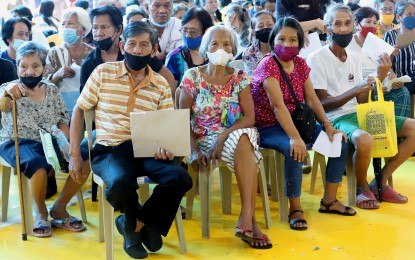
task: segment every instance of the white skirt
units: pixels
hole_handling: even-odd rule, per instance
[[[243,129],[238,129],[230,133],[226,141],[225,141],[223,149],[221,155],[221,159],[232,172],[234,172],[234,156],[236,148],[240,138],[243,134],[247,135],[254,149],[254,154],[255,160],[257,164],[262,160],[262,156],[259,150],[258,139],[259,135],[256,128],[241,128]],[[218,135],[214,135],[212,136],[207,136],[201,140],[197,142],[198,145],[202,153],[207,156],[211,148],[215,143],[217,139]]]

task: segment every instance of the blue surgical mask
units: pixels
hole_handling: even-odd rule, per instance
[[[195,50],[199,48],[201,44],[202,38],[202,36],[197,37],[193,38],[190,38],[183,36],[183,41],[185,46],[189,48],[191,50]]]
[[[81,36],[77,35],[77,30],[72,28],[64,28],[61,35],[64,42],[70,45],[72,45],[76,43],[80,37]]]
[[[415,16],[410,16],[403,18],[402,22],[405,27],[410,30],[414,29],[415,27]]]
[[[163,28],[167,26],[169,24],[170,20],[169,18],[169,21],[168,19],[166,23],[162,24],[158,23],[152,19],[150,18],[151,23],[158,27]]]
[[[13,49],[17,51],[18,48],[26,42],[26,41],[19,39],[14,39],[13,43],[12,44]]]

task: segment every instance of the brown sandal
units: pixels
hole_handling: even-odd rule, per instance
[[[338,210],[333,210],[329,208],[338,202],[338,201],[336,198],[333,202],[325,204],[323,201],[323,199],[321,199],[320,204],[322,206],[326,208],[324,209],[319,208],[319,212],[322,213],[336,214],[346,216],[352,216],[356,215],[356,210],[355,212],[351,212],[352,208],[347,206],[345,206],[345,210],[342,212]]]

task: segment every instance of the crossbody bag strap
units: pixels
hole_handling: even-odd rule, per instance
[[[283,77],[286,82],[288,88],[290,92],[293,97],[297,107],[300,107],[301,105],[297,98],[291,85],[290,81],[283,68],[279,61],[277,59],[274,53],[272,56],[278,65],[278,66]]]

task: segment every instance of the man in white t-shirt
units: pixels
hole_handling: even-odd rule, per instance
[[[173,8],[173,4],[172,0],[147,0],[148,4],[149,5],[145,5],[148,13],[149,13],[149,20],[158,33],[159,37],[160,52],[156,54],[159,60],[164,61],[168,53],[173,50],[180,46],[183,46],[182,33],[180,32],[181,26],[181,21],[175,17],[171,17]]]
[[[330,6],[325,15],[324,21],[327,26],[327,32],[330,43],[308,57],[307,62],[311,69],[310,77],[317,95],[334,127],[346,133],[350,142],[354,145],[356,150],[353,156],[357,179],[357,189],[356,206],[365,209],[378,209],[379,205],[376,198],[378,194],[375,180],[369,185],[367,181],[367,173],[371,159],[371,153],[373,145],[373,137],[367,132],[359,128],[356,112],[356,104],[361,103],[366,103],[373,79],[369,77],[364,80],[362,74],[362,66],[359,54],[345,49],[352,39],[354,30],[353,15],[350,9],[343,5]],[[382,183],[381,194],[384,201],[395,203],[406,203],[408,198],[400,194],[387,185],[386,181],[391,177],[393,172],[415,151],[415,120],[397,116],[395,118],[398,137],[405,138],[398,146],[398,154],[390,159],[382,170]]]

